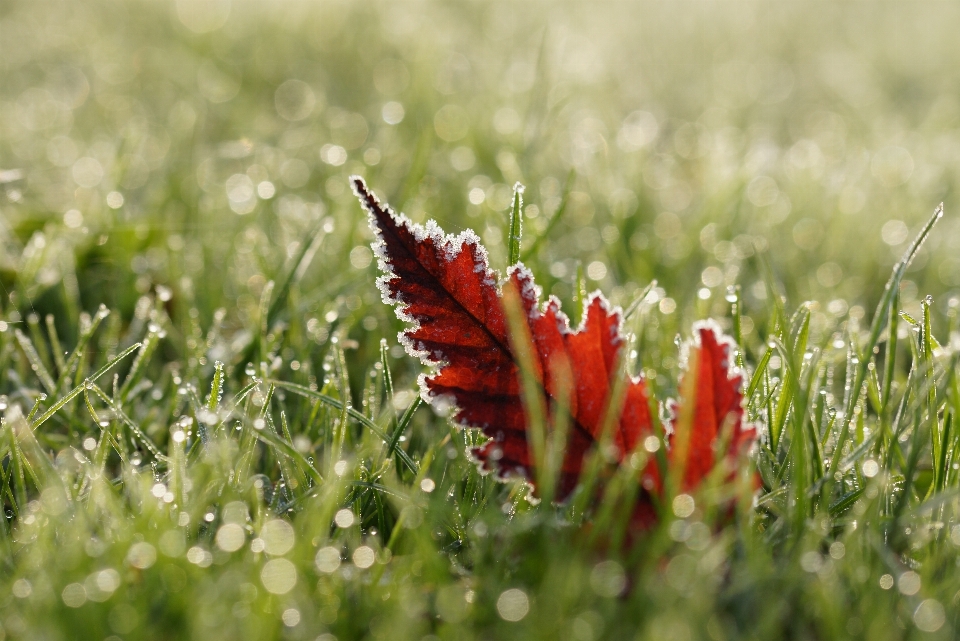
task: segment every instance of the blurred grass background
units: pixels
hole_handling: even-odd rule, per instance
[[[511,185],[518,180],[527,184],[527,243],[545,231],[565,192],[570,194],[566,214],[530,259],[547,288],[568,299],[575,260],[582,262],[590,279],[621,301],[652,278],[683,308],[701,284],[717,292],[735,281],[743,283],[748,302],[763,302],[752,255],[763,248],[790,298],[823,300],[814,325],[826,327],[830,300],[840,315],[876,292],[919,221],[953,192],[960,120],[949,27],[955,8],[943,3],[884,4],[716,3],[453,3],[210,3],[8,3],[3,10],[3,154],[5,173],[3,282],[8,286],[25,246],[40,280],[25,296],[92,310],[101,302],[130,314],[140,293],[161,282],[179,293],[183,276],[191,279],[204,318],[225,301],[250,314],[262,288],[318,220],[328,218],[332,232],[302,282],[305,290],[333,295],[369,276],[364,249],[344,263],[345,246],[363,246],[369,238],[343,177],[360,172],[395,205],[416,219],[435,218],[450,231],[475,226],[498,260]],[[948,219],[915,264],[904,292],[905,303],[960,287],[954,224]]]
[[[84,333],[80,314],[114,309],[88,350],[90,372],[147,334],[156,335],[156,355],[146,363],[135,418],[163,449],[184,405],[176,396],[185,379],[205,401],[217,359],[228,364],[228,394],[237,394],[253,374],[324,386],[352,381],[338,392],[370,415],[380,338],[388,339],[397,388],[411,388],[420,367],[395,347],[398,322],[378,298],[369,229],[345,179],[354,172],[416,221],[434,218],[448,231],[476,228],[501,270],[512,184],[525,183],[525,260],[543,287],[571,306],[577,271],[623,306],[655,278],[640,332],[640,363],[660,389],[676,386],[676,334],[706,315],[729,318],[728,287],[742,287],[744,344],[754,362],[765,346],[778,291],[792,308],[809,299],[811,345],[828,345],[867,324],[891,268],[935,205],[945,200],[947,213],[900,285],[901,307],[919,319],[924,296],[934,296],[934,330],[943,336],[952,299],[960,290],[960,219],[953,217],[960,166],[960,50],[954,44],[960,9],[955,3],[555,2],[97,2],[9,2],[0,6],[0,335],[0,391],[28,410],[43,388],[12,334],[18,327],[38,345],[39,358],[54,371],[57,349],[42,347],[55,333],[69,351]],[[462,591],[491,592],[487,609],[470,615],[480,635],[519,633],[491,608],[508,581],[496,569],[507,551],[475,542],[474,579],[456,582],[438,560],[429,530],[408,563],[433,563],[430,580],[397,570],[385,587],[319,585],[297,612],[336,601],[348,612],[296,624],[281,625],[266,599],[262,627],[249,627],[208,584],[198,583],[215,616],[187,599],[126,615],[67,608],[62,584],[46,606],[35,578],[33,619],[25,613],[24,599],[7,594],[0,607],[17,615],[11,636],[69,638],[68,623],[151,639],[143,624],[158,617],[167,633],[281,635],[313,639],[325,625],[348,639],[377,628],[356,618],[375,616],[378,598],[398,609],[380,618],[386,636],[418,638],[432,629],[409,624],[389,593],[448,594],[428,587],[449,585],[454,605],[438,605],[451,634],[468,634]],[[603,583],[620,567],[570,563],[564,581],[594,585],[590,605],[535,609],[524,634],[554,634],[566,624],[576,639],[612,638],[637,628],[660,638],[732,638],[744,633],[749,609],[768,608],[758,629],[787,638],[909,634],[888,624],[888,603],[839,604],[844,586],[815,591],[806,605],[764,601],[771,577],[760,552],[745,563],[744,580],[721,595],[680,568],[670,596],[654,597],[658,573],[637,574],[639,610],[627,616]],[[534,574],[550,585],[552,529],[503,533],[517,565],[529,553]],[[98,433],[77,409],[58,429],[37,437],[52,450]],[[444,436],[446,426],[419,413],[408,446],[418,459]],[[458,473],[506,505],[511,491],[477,479],[451,446]],[[288,411],[294,430],[309,432],[317,410],[307,402]],[[794,568],[778,582],[785,600],[813,572]],[[50,566],[57,544],[34,545],[36,564]],[[652,612],[687,611],[699,598],[705,605],[685,622]],[[77,572],[93,573],[96,555],[77,553]],[[437,505],[438,521],[470,503]],[[379,530],[389,530],[397,513],[379,510]],[[139,515],[128,531],[150,532],[149,517]],[[276,480],[278,462],[267,457],[260,470]],[[723,554],[738,553],[730,532],[721,537]],[[856,627],[843,608],[864,608]],[[725,582],[719,560],[704,571]],[[465,546],[463,532],[438,539]]]

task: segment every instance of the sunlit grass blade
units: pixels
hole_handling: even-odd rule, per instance
[[[63,348],[60,342],[56,328],[55,319],[52,314],[46,314],[45,321],[48,338],[54,362],[56,366],[58,374],[64,372],[66,368],[66,363]]]
[[[265,426],[258,429],[259,422],[254,426],[257,431],[257,436],[260,440],[266,442],[262,435],[276,436],[278,440],[290,446],[280,451],[276,457],[282,472],[282,482],[287,494],[287,502],[291,501],[308,489],[306,479],[304,475],[302,465],[306,464],[312,467],[301,452],[297,458],[290,455],[291,448],[299,453],[292,441],[286,421],[285,413],[281,410],[281,426],[284,434],[279,434],[269,412],[264,412]]]
[[[524,187],[520,183],[516,183],[513,188],[513,195],[512,204],[509,222],[509,229],[507,246],[508,250],[508,258],[507,265],[512,266],[516,264],[520,261],[523,207],[523,197]]]
[[[101,323],[109,315],[109,311],[106,307],[101,305],[97,312],[91,317],[85,314],[80,315],[79,330],[79,337],[76,345],[66,361],[65,368],[61,371],[60,376],[56,383],[57,390],[65,391],[70,379],[75,373],[81,362],[87,345]]]
[[[44,365],[48,373],[54,366],[48,343],[48,338],[44,336],[40,326],[40,321],[39,316],[35,313],[27,314],[27,325],[29,329],[32,342],[39,356],[40,360]]]
[[[224,364],[220,361],[216,361],[214,368],[214,374],[209,395],[206,404],[206,409],[211,412],[216,412],[219,408],[224,388]]]
[[[862,349],[858,351],[856,360],[849,375],[850,382],[846,400],[840,418],[841,422],[838,443],[845,442],[849,431],[855,405],[858,400],[873,353],[883,331],[890,323],[890,316],[898,312],[893,305],[903,277],[906,271],[932,230],[936,222],[943,216],[943,204],[936,208],[934,213],[921,230],[894,268],[875,311],[868,337]],[[842,452],[839,446],[834,453],[828,470],[828,474],[837,468]]]
[[[423,399],[419,394],[415,394],[411,403],[406,409],[399,419],[397,419],[395,429],[388,442],[386,452],[386,458],[389,459],[393,457],[396,452],[401,437],[408,428],[416,412],[423,403]]]
[[[346,414],[352,419],[360,423],[389,445],[391,438],[386,435],[379,426],[361,413],[352,408],[347,406],[339,400],[297,384],[285,381],[272,380],[271,383],[281,388],[315,400],[341,411],[346,407]],[[396,448],[397,455],[407,468],[413,473],[417,473],[419,469],[416,463],[400,448]]]
[[[283,308],[288,304],[291,287],[302,279],[311,261],[324,237],[323,229],[324,221],[320,220],[314,226],[303,238],[300,242],[299,250],[292,262],[290,268],[283,277],[266,314],[266,321],[268,328],[273,326]]]
[[[51,394],[56,394],[56,385],[39,355],[31,339],[18,329],[16,329],[14,334],[23,352],[30,364],[33,370],[47,391]]]
[[[117,396],[121,404],[125,402],[132,388],[140,379],[143,374],[143,368],[148,363],[160,340],[159,332],[159,328],[155,331],[152,329],[149,331],[141,344],[139,350],[121,387]]]
[[[547,408],[543,385],[537,380],[536,367],[534,359],[538,358],[521,300],[521,294],[511,280],[503,288],[503,303],[509,330],[509,337],[512,353],[518,365],[525,422],[527,429],[527,441],[536,472],[539,476],[535,480],[541,496],[549,502],[553,496],[556,480],[547,475],[546,458],[547,436],[549,430]]]
[[[576,175],[575,171],[572,167],[568,174],[563,190],[563,195],[557,209],[552,216],[543,232],[538,234],[528,248],[521,255],[521,261],[526,263],[535,256],[541,244],[548,238],[555,227],[563,220],[568,208],[569,201]]]
[[[131,432],[136,440],[138,440],[153,456],[159,460],[163,460],[164,456],[151,438],[144,433],[138,424],[128,417],[118,404],[91,380],[86,381],[86,388],[94,392],[102,401],[108,405],[114,414]]]
[[[633,302],[623,311],[623,320],[625,321],[631,318],[634,313],[639,309],[644,302],[651,291],[657,286],[657,280],[652,280],[648,285],[643,288],[634,298]]]
[[[583,321],[588,296],[586,286],[586,277],[584,272],[582,263],[578,261],[576,266],[574,287],[572,300],[573,304],[571,312],[571,320],[575,326],[579,326]]]
[[[32,423],[31,428],[35,430],[53,416],[68,403],[85,390],[85,383],[79,385],[56,401],[52,407],[51,407]],[[141,344],[137,343],[126,349],[108,362],[86,380],[92,382],[97,380],[121,361],[135,351],[140,348]]]

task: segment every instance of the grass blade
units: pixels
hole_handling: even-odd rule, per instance
[[[56,394],[56,385],[43,362],[31,339],[18,329],[16,329],[14,334],[18,342],[32,369],[36,374],[45,389],[51,394]]]
[[[513,203],[510,216],[508,242],[508,260],[507,265],[512,266],[516,264],[520,261],[521,240],[522,230],[522,197],[525,187],[518,182],[514,185],[513,192]]]
[[[341,401],[298,384],[272,379],[271,384],[306,397],[311,398],[343,412],[345,405]],[[350,417],[366,427],[388,444],[391,439],[383,432],[381,428],[368,418],[348,405],[345,413]],[[406,465],[409,470],[415,474],[419,472],[419,466],[401,449],[397,447],[396,452],[401,461]]]
[[[555,227],[562,219],[567,210],[569,202],[570,195],[576,174],[572,167],[568,174],[564,189],[562,198],[557,210],[551,218],[545,230],[535,238],[533,242],[521,256],[521,262],[529,261],[536,253],[544,239],[548,238]]]
[[[86,382],[79,385],[63,396],[49,409],[42,415],[32,423],[31,427],[34,431],[41,425],[48,420],[65,405],[82,393],[86,386]],[[85,380],[91,382],[95,381],[140,347],[140,342],[130,346],[107,363],[91,376]]]

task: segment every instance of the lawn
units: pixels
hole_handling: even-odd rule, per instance
[[[960,633],[960,222],[956,195],[960,171],[960,50],[955,43],[960,6],[945,3],[493,2],[12,0],[0,6],[0,639],[423,639],[658,639],[953,639]],[[621,373],[644,376],[654,425],[669,418],[669,399],[686,398],[684,346],[700,320],[712,319],[738,343],[730,357],[742,368],[743,420],[757,426],[758,439],[731,474],[714,474],[696,487],[644,493],[636,457],[589,452],[592,469],[563,501],[550,501],[550,485],[483,473],[468,453],[487,437],[455,424],[444,405],[422,397],[419,376],[432,370],[406,351],[397,334],[410,327],[381,296],[374,231],[348,180],[355,175],[416,224],[433,219],[450,234],[474,229],[500,278],[517,256],[577,323],[589,292],[598,290],[625,313]],[[676,446],[656,430],[642,457],[666,462]],[[643,525],[632,518],[641,495],[652,509]]]

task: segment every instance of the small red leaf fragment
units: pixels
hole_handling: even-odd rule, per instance
[[[721,458],[730,464],[752,443],[756,435],[755,426],[743,424],[743,374],[732,365],[734,344],[712,320],[694,324],[694,338],[688,346],[687,362],[696,359],[697,367],[693,419],[685,455],[682,487],[684,491],[695,489],[711,471]],[[724,427],[729,430],[729,442],[726,452],[715,452]],[[668,426],[672,432],[681,408],[677,405],[673,410],[674,419]],[[676,458],[682,448],[674,448],[671,452],[671,464],[679,464]]]

